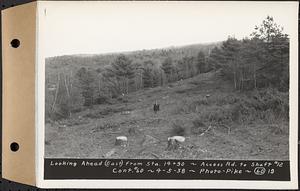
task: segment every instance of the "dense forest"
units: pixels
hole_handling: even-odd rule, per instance
[[[289,39],[288,35],[283,33],[283,28],[275,23],[272,17],[268,16],[259,26],[255,26],[253,33],[240,41],[233,36],[229,36],[227,40],[223,42],[199,45],[192,45],[184,47],[172,47],[164,49],[148,50],[121,53],[98,55],[60,56],[46,59],[46,116],[47,120],[54,120],[66,118],[85,107],[91,107],[95,105],[112,103],[114,99],[122,99],[122,96],[141,90],[152,88],[160,86],[164,87],[171,83],[187,79],[203,73],[214,71],[218,71],[223,79],[229,81],[236,91],[242,92],[270,88],[286,93],[289,89]]]

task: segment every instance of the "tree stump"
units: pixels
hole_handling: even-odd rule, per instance
[[[181,144],[185,141],[185,137],[181,136],[172,136],[174,137],[169,137],[168,139],[168,143],[167,150],[175,150],[179,148]]]
[[[121,146],[126,147],[127,145],[127,141],[128,141],[126,136],[120,136],[116,137],[115,145],[117,146]]]

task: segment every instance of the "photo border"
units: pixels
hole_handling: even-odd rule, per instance
[[[45,22],[43,21],[42,12],[43,8],[46,4],[56,2],[54,3],[61,4],[66,3],[66,1],[59,2],[51,1],[38,2],[37,21],[37,42],[36,75],[36,80],[37,84],[36,89],[37,94],[36,99],[37,110],[36,111],[36,126],[37,134],[36,145],[38,145],[36,153],[37,168],[36,172],[37,176],[37,186],[44,188],[206,188],[225,188],[238,189],[242,188],[253,189],[285,189],[298,188],[298,154],[298,142],[297,138],[298,134],[298,79],[298,53],[298,25],[295,25],[295,30],[290,35],[290,93],[289,97],[290,111],[289,138],[289,152],[291,181],[260,181],[208,180],[126,180],[44,180],[44,148],[45,132],[44,119],[45,115],[44,111],[45,87],[45,61],[44,52],[45,50],[43,42],[45,32],[44,29]],[[298,2],[289,2],[294,3],[297,8],[294,18],[291,18],[291,22],[298,23]],[[248,2],[234,2],[237,3],[250,3]],[[76,1],[68,2],[69,5]],[[228,3],[226,2],[217,2],[220,3]]]

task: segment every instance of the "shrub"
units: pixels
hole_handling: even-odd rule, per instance
[[[172,123],[172,128],[171,133],[172,135],[176,135],[180,136],[187,135],[188,133],[188,129],[184,122],[181,120],[178,119],[173,122]]]
[[[172,112],[174,114],[188,114],[197,113],[199,119],[204,123],[222,123],[226,124],[235,123],[251,123],[259,120],[264,121],[268,123],[272,123],[280,121],[289,121],[289,104],[288,93],[282,92],[277,91],[279,90],[269,88],[261,90],[245,92],[241,93],[232,93],[228,95],[228,93],[215,94],[206,99],[203,95],[182,100],[174,109]]]
[[[118,127],[118,124],[111,121],[107,121],[109,122],[98,123],[96,126],[97,131],[98,130],[102,130],[115,129]]]
[[[205,98],[201,98],[199,99],[192,103],[192,104],[197,105],[209,105],[211,101],[209,99]]]
[[[112,114],[121,112],[126,111],[130,111],[129,109],[123,106],[119,107],[108,106],[104,107],[105,106],[101,107],[100,107],[98,111],[94,111],[85,115],[85,117],[94,118],[100,118],[108,115],[112,115]]]
[[[103,104],[110,103],[110,98],[104,95],[99,95],[95,100],[95,104]]]
[[[186,114],[194,112],[196,112],[196,109],[197,105],[196,104],[192,104],[194,103],[190,100],[182,100],[181,103],[180,102],[176,108],[175,106],[175,109],[171,112],[174,114]]]
[[[124,103],[128,103],[128,101],[127,97],[125,97],[121,96],[123,97],[119,97],[116,99],[120,102]]]
[[[288,93],[280,92],[278,90],[274,89],[265,89],[263,90],[257,91],[255,92],[246,99],[244,101],[246,106],[251,108],[256,111],[255,112],[257,115],[258,113],[257,117],[268,122],[270,122],[271,117],[275,120],[286,120],[286,122],[289,118],[289,104]]]
[[[238,123],[245,123],[250,122],[256,120],[257,120],[257,112],[254,107],[246,103],[241,102],[233,105],[231,113],[232,117],[232,121]]]
[[[191,130],[192,133],[195,134],[200,134],[204,132],[206,128],[206,125],[203,121],[203,119],[199,118],[199,115],[197,118],[192,121],[192,125],[193,123]]]
[[[218,107],[218,106],[208,109],[204,117],[207,118],[210,123],[231,123],[232,121],[231,106],[229,105],[224,105],[226,106]]]
[[[175,93],[182,94],[188,92],[184,89],[182,90],[176,90]]]
[[[56,104],[56,107],[55,105],[53,111],[52,108],[48,107],[50,108],[46,109],[46,121],[47,121],[51,120],[56,121],[64,119],[69,118],[71,114],[71,106],[69,101],[66,100],[60,103],[61,104]]]
[[[230,94],[232,95],[220,96],[216,98],[214,98],[216,103],[216,105],[223,106],[221,105],[231,104],[238,103],[240,100],[238,96],[234,94]]]
[[[70,111],[73,113],[75,113],[80,112],[84,110],[84,107],[76,107],[75,109],[75,107]]]

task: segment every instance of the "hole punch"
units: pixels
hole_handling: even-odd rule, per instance
[[[10,147],[11,151],[15,152],[19,150],[19,144],[15,142],[11,143]]]
[[[13,39],[11,42],[11,46],[14,48],[18,48],[20,45],[20,41],[17,39]]]

